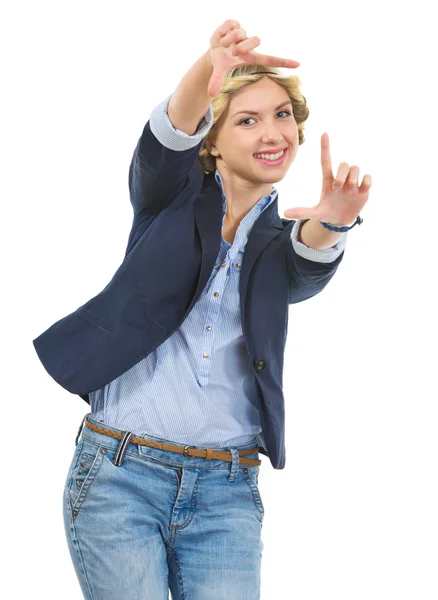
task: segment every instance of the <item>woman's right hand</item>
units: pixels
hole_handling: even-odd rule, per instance
[[[259,54],[252,50],[262,42],[257,36],[246,38],[246,32],[240,26],[239,22],[232,20],[226,20],[214,33],[210,39],[210,48],[208,52],[208,56],[213,68],[213,72],[209,82],[207,92],[209,97],[213,97],[218,93],[223,82],[225,73],[229,70],[246,64],[255,65],[262,65],[270,67],[275,67],[296,68],[301,64],[294,60]]]

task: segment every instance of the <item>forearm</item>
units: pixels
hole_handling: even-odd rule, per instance
[[[346,233],[331,231],[323,227],[319,221],[310,219],[301,224],[298,235],[298,241],[311,248],[323,250],[335,246],[343,237]]]
[[[168,105],[168,116],[174,127],[190,135],[194,135],[198,126],[208,109],[212,99],[207,95],[208,84],[213,72],[213,68],[207,51],[197,61],[184,76],[173,94]]]

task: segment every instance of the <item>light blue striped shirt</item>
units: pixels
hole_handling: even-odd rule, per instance
[[[100,389],[89,394],[92,417],[108,425],[133,432],[138,436],[146,434],[182,444],[213,447],[239,445],[253,442],[266,449],[259,417],[256,384],[250,359],[245,347],[241,323],[239,291],[240,268],[248,237],[258,216],[277,198],[277,190],[272,185],[272,194],[261,197],[239,224],[232,245],[222,238],[219,253],[211,275],[202,294],[181,326],[165,342],[123,374]],[[150,121],[151,131],[163,145],[173,150],[184,150],[196,146],[208,132],[213,123],[212,105],[192,136],[174,128],[167,114],[167,107],[172,94],[152,110]],[[347,235],[335,246],[326,250],[316,250],[303,245],[297,238],[301,221],[297,221],[291,231],[291,241],[296,252],[305,258],[319,262],[333,262],[344,249]],[[224,218],[227,206],[221,176],[216,168],[215,179],[222,192]]]

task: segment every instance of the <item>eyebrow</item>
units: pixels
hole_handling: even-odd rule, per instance
[[[239,114],[249,114],[256,115],[260,114],[256,111],[244,110],[243,111],[239,111],[235,113],[232,117],[233,118]],[[285,101],[274,109],[276,111],[286,105],[291,105],[291,102],[289,101]]]

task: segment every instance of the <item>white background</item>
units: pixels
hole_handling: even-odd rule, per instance
[[[262,38],[257,52],[300,60],[300,68],[286,71],[299,76],[310,110],[305,139],[285,179],[278,183],[280,216],[288,207],[317,205],[321,189],[320,139],[324,130],[329,133],[334,171],[343,160],[372,175],[373,182],[361,225],[350,231],[344,258],[335,278],[319,296],[291,307],[284,376],[287,462],[284,470],[275,470],[263,456],[259,482],[266,513],[263,529],[262,599],[336,600],[436,600],[438,596],[437,390],[436,385],[437,357],[437,115],[435,24],[425,2],[239,2],[158,2],[62,1],[16,2],[1,14],[2,94],[1,126],[2,276],[2,546],[8,561],[0,584],[4,598],[78,599],[82,597],[67,547],[62,520],[63,484],[73,452],[76,432],[89,405],[54,382],[41,365],[31,341],[104,288],[122,261],[133,217],[128,188],[128,168],[137,140],[154,106],[175,89],[183,75],[208,47],[211,34],[227,19],[237,19],[248,34]]]

